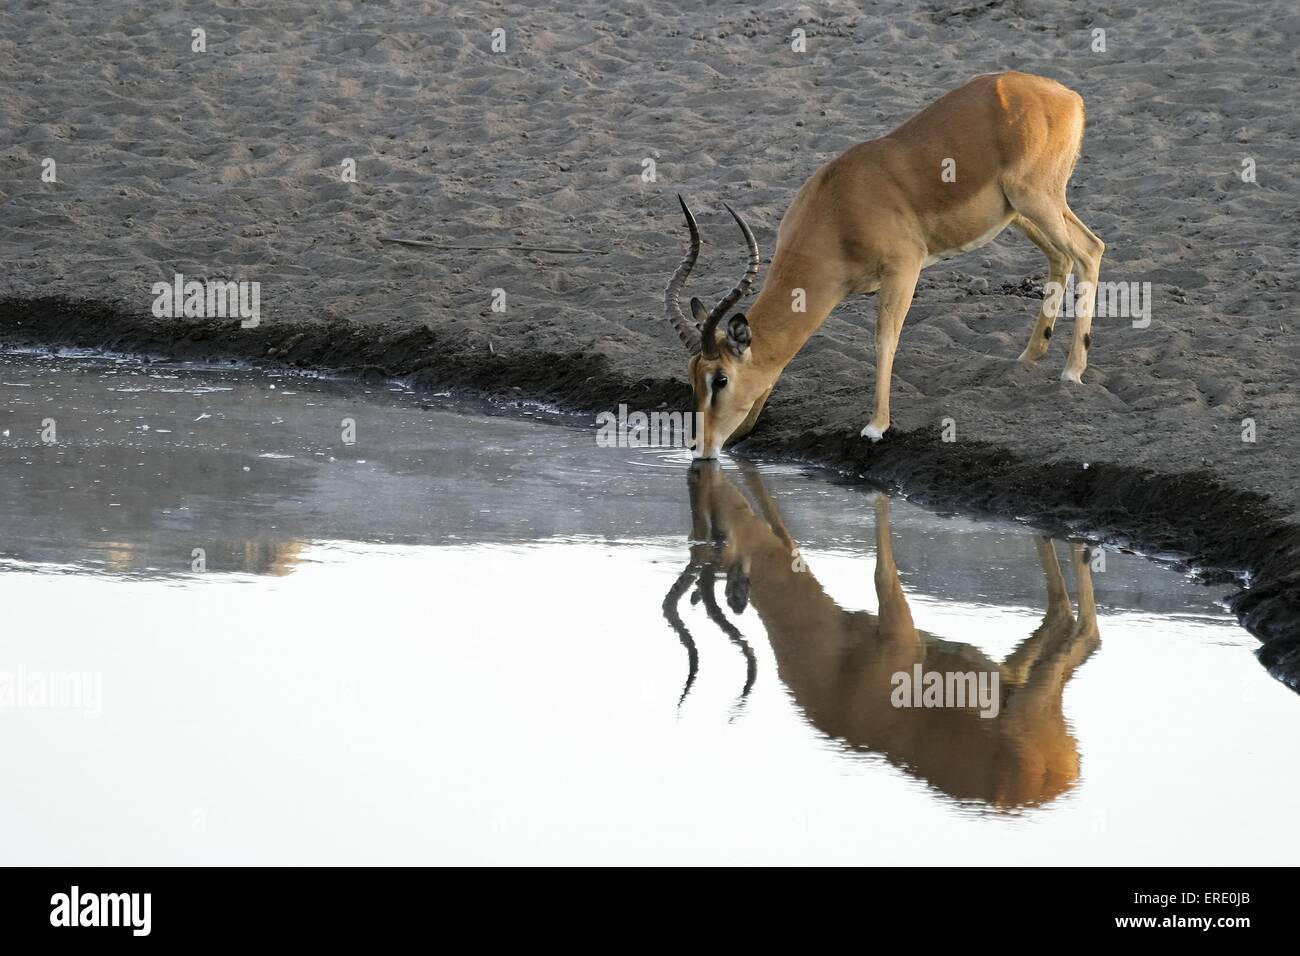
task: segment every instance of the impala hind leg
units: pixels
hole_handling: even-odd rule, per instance
[[[1016,211],[1036,229],[1049,244],[1069,255],[1078,269],[1080,281],[1077,290],[1080,298],[1076,308],[1074,339],[1061,379],[1078,383],[1087,364],[1087,354],[1091,344],[1091,326],[1096,297],[1101,259],[1104,251],[1104,243],[1075,216],[1063,199],[1053,199],[1043,193],[1007,190],[1007,195]]]
[[[1049,646],[1057,642],[1061,635],[1072,631],[1076,623],[1065,578],[1058,560],[1053,540],[1046,536],[1035,536],[1035,546],[1046,581],[1047,607],[1040,624],[1030,636],[1019,644],[1003,662],[1003,679],[1022,686],[1028,679],[1034,667]]]
[[[879,311],[876,333],[876,358],[875,409],[870,421],[861,431],[861,435],[875,441],[879,441],[890,425],[889,400],[893,361],[903,323],[912,301],[920,270],[920,261],[886,273],[882,278],[879,293]]]
[[[1078,309],[1072,346],[1061,379],[1079,383],[1087,363],[1091,340],[1091,329],[1098,289],[1100,265],[1105,245],[1066,205],[1064,213],[1067,228],[1070,233],[1076,258],[1079,264],[1081,283],[1080,290],[1082,298]]]
[[[1039,229],[1022,216],[1017,216],[1013,224],[1042,251],[1048,260],[1049,272],[1047,285],[1038,316],[1033,325],[1028,343],[1019,357],[1020,361],[1031,363],[1038,361],[1046,354],[1056,319],[1059,314],[1066,283],[1074,264],[1072,257],[1066,252],[1054,246]]]

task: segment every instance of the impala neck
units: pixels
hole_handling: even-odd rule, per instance
[[[842,283],[806,260],[777,254],[761,292],[747,315],[753,335],[753,366],[768,372],[775,379],[843,299],[846,291]],[[801,297],[804,311],[795,311]]]

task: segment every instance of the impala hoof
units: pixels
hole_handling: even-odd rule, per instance
[[[862,429],[860,434],[874,442],[879,442],[882,438],[885,431],[871,424],[869,424]]]
[[[1078,384],[1082,384],[1081,379],[1082,372],[1065,369],[1060,376],[1061,381],[1066,382],[1072,382]]]

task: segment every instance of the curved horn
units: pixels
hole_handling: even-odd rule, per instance
[[[690,353],[695,354],[701,352],[702,342],[699,326],[688,320],[683,313],[680,302],[680,293],[698,257],[700,249],[700,238],[696,221],[684,200],[679,193],[678,198],[685,217],[690,234],[690,248],[671,278],[665,293],[665,305],[668,319]]]
[[[723,205],[739,225],[749,250],[749,263],[745,273],[737,284],[710,312],[700,332],[701,349],[711,357],[716,357],[716,343],[715,336],[717,324],[725,315],[750,289],[759,272],[761,257],[757,241],[744,219],[728,204]]]
[[[697,571],[694,564],[689,564],[678,577],[666,595],[661,605],[663,615],[676,634],[687,653],[688,663],[688,673],[683,690],[678,702],[679,708],[686,699],[697,676],[699,663],[698,652],[694,639],[682,620],[677,609],[678,602],[696,581]]]
[[[708,617],[725,633],[729,640],[739,648],[746,662],[746,680],[737,702],[737,707],[743,706],[756,681],[757,671],[757,661],[753,650],[741,632],[727,617],[717,602],[715,591],[715,570],[711,567],[706,567],[701,573],[698,585]]]

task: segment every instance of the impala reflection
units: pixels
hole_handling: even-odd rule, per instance
[[[688,675],[682,699],[689,693],[700,663],[694,639],[679,613],[680,600],[688,594],[743,653],[748,665],[742,700],[757,680],[757,660],[738,623],[752,604],[774,652],[778,675],[809,722],[822,733],[860,751],[876,753],[953,798],[1006,809],[1045,805],[1071,788],[1080,776],[1080,756],[1062,711],[1065,684],[1100,644],[1087,546],[1069,544],[1077,595],[1076,613],[1052,540],[1038,536],[1034,542],[1046,584],[1046,610],[1039,626],[1004,660],[995,662],[974,645],[929,634],[916,628],[899,578],[890,539],[890,498],[874,497],[878,613],[845,610],[823,589],[752,466],[741,468],[752,503],[715,462],[698,462],[689,475],[692,522],[690,561],[663,601],[664,614],[688,652]],[[964,675],[969,695],[953,702],[951,675]],[[941,686],[912,686],[931,674],[950,676]]]

